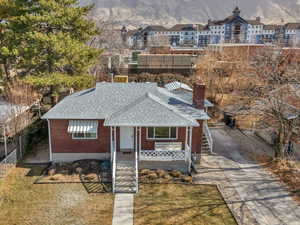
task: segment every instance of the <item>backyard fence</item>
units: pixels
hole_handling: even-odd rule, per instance
[[[16,166],[17,162],[17,149],[15,149],[1,161],[0,162],[0,179],[5,177],[9,172],[10,170]]]

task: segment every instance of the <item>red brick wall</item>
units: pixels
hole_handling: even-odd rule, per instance
[[[69,121],[67,120],[50,120],[51,137],[52,151],[54,153],[101,153],[110,152],[110,127],[104,127],[103,124],[104,120],[99,120],[98,133],[98,140],[73,140],[72,135],[67,132]]]
[[[155,142],[182,142],[183,144],[182,148],[184,148],[185,144],[185,132],[186,128],[178,128],[178,132],[177,137],[179,137],[175,140],[151,140],[147,139],[147,128],[142,128],[142,138],[141,136],[142,148],[144,150],[154,150],[155,146]]]
[[[110,152],[110,127],[103,127],[104,120],[99,120],[98,133],[98,140],[73,140],[72,135],[67,132],[69,121],[67,120],[50,120],[52,151],[54,153],[103,153]],[[202,135],[202,128],[203,122],[198,120],[201,126],[193,129],[192,146],[192,151],[196,153],[201,153]],[[142,135],[141,139],[142,143],[142,150],[154,150],[155,146],[155,142],[170,142],[170,140],[153,140],[148,140],[146,136],[147,134],[146,128],[142,128]],[[178,138],[175,140],[171,140],[175,142],[182,142],[182,148],[184,148],[186,139],[185,134],[186,128],[178,128]],[[117,150],[120,151],[120,130],[121,129],[117,128]]]
[[[198,122],[200,125],[199,127],[195,127],[193,128],[192,141],[192,152],[195,153],[199,154],[201,153],[202,143],[203,127],[203,122],[202,120],[198,120]]]

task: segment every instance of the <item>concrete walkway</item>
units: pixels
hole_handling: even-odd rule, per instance
[[[114,208],[112,225],[133,225],[133,215],[134,199],[134,195],[132,194],[116,194],[115,197],[114,204]]]
[[[204,156],[202,160],[202,169],[201,173],[195,176],[195,180],[201,183],[213,183],[219,185],[224,197],[235,216],[239,224],[277,225],[296,225],[300,224],[300,207],[291,197],[285,185],[279,182],[275,176],[248,158],[244,153],[246,148],[249,148],[249,143],[245,141],[239,141],[236,137],[232,138],[231,134],[222,129],[212,129],[214,139],[216,156]],[[255,148],[258,146],[251,146],[250,147]]]

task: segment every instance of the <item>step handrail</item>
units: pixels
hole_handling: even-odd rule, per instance
[[[207,123],[204,123],[204,132],[208,142],[211,154],[213,154],[213,140],[212,135],[209,128]]]

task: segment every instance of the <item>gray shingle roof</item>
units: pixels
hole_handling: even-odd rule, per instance
[[[109,118],[105,122],[104,126],[167,126],[199,126],[198,122],[194,120],[191,116],[185,114],[165,103],[159,98],[155,96],[150,93],[146,93],[145,95],[140,98],[134,103],[127,106],[120,111],[114,114]]]
[[[192,88],[186,84],[176,81],[169,83],[164,86],[164,87],[170,91],[180,89],[184,89],[190,91],[192,91]]]
[[[193,99],[193,93],[191,92],[180,89],[174,89],[176,90],[172,90],[171,92],[180,98],[191,103],[192,103]],[[214,107],[214,104],[209,101],[210,100],[205,99],[204,103],[204,107],[208,108],[210,107]]]
[[[159,122],[156,118],[157,123],[163,121],[167,123],[169,117],[174,117],[176,112],[185,118],[186,125],[192,119],[195,123],[197,119],[201,119],[205,120],[209,118],[205,112],[194,107],[191,102],[185,100],[163,88],[159,88],[156,83],[97,83],[96,88],[90,89],[73,94],[65,98],[41,118],[46,119],[111,119],[113,114],[120,112],[124,112],[124,118],[131,120],[126,122],[133,124],[139,121],[141,115],[129,116],[126,114],[130,107],[134,107],[139,113],[149,109],[153,106],[156,111],[165,112],[160,115],[153,115],[153,117],[161,118]],[[143,100],[145,101],[140,102],[142,97],[149,96]],[[143,109],[137,109],[137,107],[143,107]],[[150,104],[145,104],[144,102],[148,102]],[[116,116],[116,119],[121,117]]]

